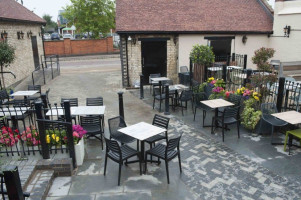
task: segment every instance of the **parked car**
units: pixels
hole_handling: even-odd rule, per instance
[[[69,38],[69,39],[73,39],[73,36],[70,34],[64,34],[63,37],[64,39]]]
[[[46,40],[50,40],[51,38],[51,37],[50,33],[44,33],[43,37],[45,41]]]
[[[57,33],[52,33],[51,36],[51,40],[60,40],[60,35]]]

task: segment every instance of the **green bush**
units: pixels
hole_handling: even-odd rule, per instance
[[[215,58],[214,54],[212,50],[212,47],[207,46],[203,45],[195,45],[191,51],[190,54],[190,58],[192,61],[194,63],[206,66],[212,64],[214,62]]]
[[[254,131],[256,127],[256,126],[260,120],[262,113],[260,110],[257,110],[255,109],[257,102],[255,99],[252,98],[243,102],[245,106],[241,116],[241,122],[244,127],[250,130]]]

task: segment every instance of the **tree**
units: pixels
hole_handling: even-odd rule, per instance
[[[45,29],[46,31],[52,29],[53,29],[57,30],[58,26],[56,22],[52,21],[52,16],[48,15],[49,14],[44,14],[42,18],[46,21],[46,24]]]
[[[69,22],[73,22],[78,31],[83,33],[85,32],[92,33],[92,38],[99,38],[100,33],[104,34],[108,33],[111,29],[115,27],[115,3],[111,0],[71,0],[72,5],[66,6],[65,11],[63,15]]]
[[[7,67],[8,66],[14,61],[15,57],[15,51],[14,47],[13,47],[6,42],[4,41],[0,41],[0,59],[1,73],[2,71],[1,75],[3,83],[3,87],[5,88],[5,85],[3,73],[3,67]]]

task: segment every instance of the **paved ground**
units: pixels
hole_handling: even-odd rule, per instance
[[[181,116],[180,111],[175,111],[170,117],[169,136],[172,137],[182,132],[184,133],[181,142],[181,152],[183,171],[180,175],[177,158],[170,165],[171,184],[167,183],[164,163],[160,165],[150,164],[146,175],[139,176],[138,165],[133,164],[122,168],[121,186],[117,187],[117,179],[118,165],[112,161],[108,162],[108,174],[103,177],[103,161],[104,151],[101,150],[99,141],[91,139],[86,141],[86,159],[83,166],[79,167],[75,176],[56,178],[47,199],[300,199],[301,195],[299,177],[300,179],[300,151],[295,150],[293,156],[289,156],[281,150],[282,146],[276,147],[270,147],[269,138],[260,136],[256,137],[243,133],[241,139],[237,139],[235,129],[227,133],[226,142],[222,145],[219,133],[211,136],[207,130],[200,127],[200,114],[198,114],[196,123],[192,121],[191,111],[185,112],[185,117]],[[84,105],[86,97],[103,96],[106,107],[106,119],[118,115],[118,91],[124,91],[125,118],[128,125],[141,121],[150,122],[157,111],[150,107],[151,99],[147,97],[143,102],[138,97],[139,91],[126,91],[121,89],[121,81],[120,72],[116,70],[118,63],[112,60],[104,61],[98,65],[95,61],[81,61],[83,68],[73,62],[61,62],[62,74],[44,88],[51,88],[50,98],[52,102],[59,102],[61,97],[79,97],[80,104]],[[108,131],[106,125],[106,136]]]

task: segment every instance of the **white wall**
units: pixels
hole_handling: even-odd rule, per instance
[[[289,38],[283,37],[270,37],[270,47],[275,49],[276,51],[274,58],[279,60],[282,62],[288,62],[301,61],[301,1],[297,0],[297,1],[276,2],[275,6],[274,15],[274,28],[273,26],[274,34],[271,36],[284,36],[284,28],[286,25],[291,26],[291,32]],[[294,31],[294,29],[299,29],[300,31]]]
[[[251,68],[255,69],[256,67],[252,62],[251,58],[253,57],[254,53],[254,51],[262,47],[268,47],[269,43],[269,39],[268,39],[267,35],[246,35],[248,39],[247,40],[246,44],[242,44],[242,39],[243,35],[212,35],[190,34],[182,34],[184,35],[179,35],[179,52],[178,67],[184,65],[189,66],[189,56],[190,52],[192,49],[193,45],[199,44],[203,45],[207,45],[207,38],[205,41],[204,37],[207,36],[235,36],[235,39],[232,40],[231,49],[231,53],[241,54],[245,55],[246,53],[248,57],[247,65],[247,68]]]

